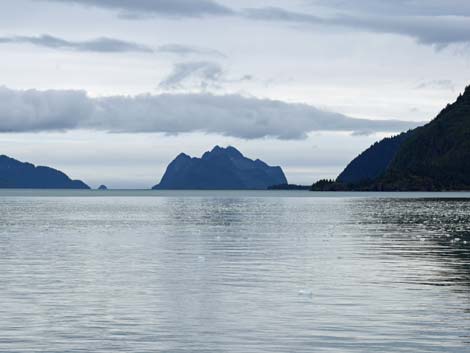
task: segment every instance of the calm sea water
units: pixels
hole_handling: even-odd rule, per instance
[[[470,352],[470,194],[321,194],[302,192],[127,192],[4,191],[0,192],[0,352],[240,352]]]

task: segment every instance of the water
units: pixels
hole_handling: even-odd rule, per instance
[[[0,192],[0,352],[389,352],[468,352],[470,347],[470,194],[328,194],[301,192],[128,192],[4,191]]]

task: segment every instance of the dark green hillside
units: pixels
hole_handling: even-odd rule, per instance
[[[392,137],[383,139],[379,142],[377,142],[353,160],[337,178],[337,182],[345,184],[355,184],[374,181],[385,172],[396,155],[403,142],[413,133],[411,131]]]
[[[435,119],[425,126],[415,129],[413,133],[402,145],[384,176],[377,181],[376,185],[379,189],[404,190],[470,190],[470,87],[466,88],[464,95],[460,95],[456,102],[446,107]]]
[[[453,104],[449,104],[434,120],[423,126],[391,138],[385,139],[375,144],[354,159],[339,176],[336,181],[323,180],[314,184],[311,189],[317,191],[356,190],[397,191],[429,191],[452,190],[470,190],[470,86],[465,91]]]

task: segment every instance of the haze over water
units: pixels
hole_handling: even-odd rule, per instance
[[[0,191],[0,352],[374,352],[467,352],[470,342],[470,244],[470,194],[318,194],[303,192],[122,192]]]

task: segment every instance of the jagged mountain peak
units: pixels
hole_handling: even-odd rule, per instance
[[[215,146],[211,151],[205,152],[201,158],[190,157],[185,154],[179,155],[174,161],[170,163],[160,183],[153,188],[156,189],[267,189],[269,186],[287,183],[284,173],[280,167],[272,167],[259,160],[254,161],[244,156],[239,150],[232,146],[225,147]]]

